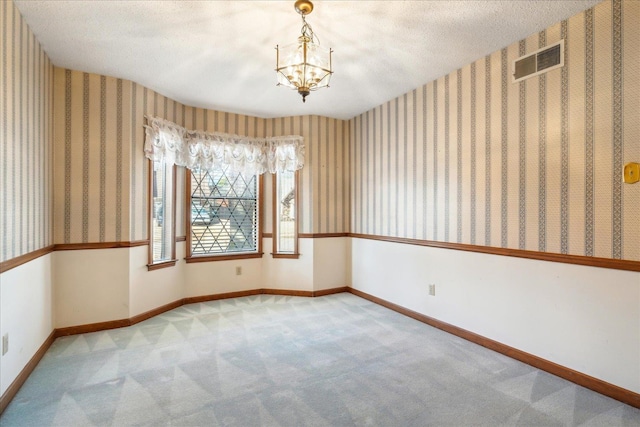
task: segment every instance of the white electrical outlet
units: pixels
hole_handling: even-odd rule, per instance
[[[429,295],[434,296],[435,296],[435,284],[429,284]]]
[[[236,275],[241,275],[242,273],[242,268],[241,266],[237,266],[236,269]]]
[[[9,338],[8,333],[2,336],[2,355],[4,355],[8,352],[9,348]]]

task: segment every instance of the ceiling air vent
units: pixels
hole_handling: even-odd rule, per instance
[[[545,73],[551,70],[564,66],[564,39],[552,45],[538,50],[532,53],[515,60],[513,64],[513,83],[518,82],[527,78]]]

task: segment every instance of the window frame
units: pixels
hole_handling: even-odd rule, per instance
[[[279,231],[278,222],[278,196],[278,173],[272,174],[272,229],[272,252],[271,254],[273,258],[292,259],[298,259],[300,255],[299,250],[299,234],[300,202],[299,198],[300,192],[299,179],[299,170],[294,171],[294,181],[295,190],[294,192],[295,208],[294,245],[294,252],[278,252],[278,235]]]
[[[166,171],[170,171],[173,176],[172,181],[172,187],[169,191],[171,199],[171,204],[170,208],[172,213],[170,224],[164,224],[169,226],[171,230],[170,235],[171,256],[168,260],[154,261],[153,256],[153,249],[154,245],[153,234],[154,208],[153,185],[154,165],[155,161],[148,159],[148,169],[147,184],[148,188],[147,207],[147,233],[149,241],[148,248],[148,262],[147,267],[149,271],[175,266],[177,262],[176,253],[176,204],[176,188],[177,174],[175,165],[165,165]]]
[[[187,263],[192,263],[231,260],[262,258],[263,254],[262,246],[263,232],[263,219],[264,189],[263,174],[257,175],[257,187],[258,195],[256,204],[258,212],[256,220],[257,228],[257,239],[256,252],[243,252],[215,254],[197,255],[192,254],[192,225],[191,218],[192,188],[191,184],[192,178],[192,173],[190,169],[187,169],[185,175],[185,215],[186,253],[185,259]]]

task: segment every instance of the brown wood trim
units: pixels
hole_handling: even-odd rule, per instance
[[[238,291],[218,294],[214,294],[192,297],[187,297],[183,298],[183,304],[188,304],[197,303],[216,300],[234,298],[250,296],[261,294],[260,289],[253,289],[255,290]]]
[[[180,236],[176,237],[176,242],[185,242],[187,240],[186,235],[184,236]]]
[[[179,307],[184,305],[184,299],[180,299],[164,305],[134,316],[128,319],[129,321],[129,325],[133,325],[163,313]]]
[[[150,240],[141,240],[139,241],[132,241],[110,242],[96,242],[78,243],[56,244],[54,246],[54,251],[71,250],[101,249],[126,248],[148,245]]]
[[[345,286],[345,287],[332,288],[328,289],[314,291],[313,294],[314,297],[318,297],[323,296],[340,293],[347,292],[351,291],[349,287]]]
[[[45,255],[55,251],[70,250],[100,249],[123,248],[135,247],[149,245],[149,240],[140,240],[138,241],[106,242],[82,243],[54,244],[8,260],[0,263],[0,273],[3,273],[7,271]]]
[[[172,170],[172,210],[171,233],[171,253],[172,259],[177,259],[176,250],[176,244],[177,240],[176,236],[177,230],[177,183],[178,179],[177,174],[177,165],[174,164]],[[151,235],[149,235],[149,240],[151,240]],[[151,250],[151,243],[149,247]]]
[[[301,233],[297,236],[300,238],[326,238],[345,237],[349,237],[350,233],[344,233],[340,232],[338,233]]]
[[[264,288],[259,290],[261,295],[262,294],[270,295],[287,296],[309,297],[313,297],[314,295],[313,291],[296,290],[276,289],[272,289]]]
[[[208,295],[193,297],[187,297],[183,299],[183,304],[188,304],[216,300],[250,296],[263,294],[268,295],[298,296],[309,297],[316,297],[345,292],[349,292],[349,287],[340,287],[336,288],[314,291],[294,290],[262,288],[258,289]]]
[[[176,259],[172,259],[174,260],[170,260],[157,263],[153,264],[149,264],[147,265],[148,271],[152,271],[175,266],[178,260]]]
[[[186,241],[186,258],[190,258],[191,256],[192,237],[191,224],[191,178],[192,180],[191,169],[185,168],[185,184],[184,211],[184,226]]]
[[[2,262],[0,262],[0,273],[3,273],[21,265],[22,265],[54,251],[55,245],[50,245],[45,247]]]
[[[596,267],[640,272],[640,261],[624,260],[574,255],[561,254],[514,249],[445,242],[403,238],[353,233],[349,233],[349,237],[364,239],[431,247],[446,249],[450,249],[474,252],[539,260]]]
[[[525,352],[461,328],[425,315],[350,287],[349,292],[375,303],[439,329],[507,356],[597,392],[640,409],[640,394],[631,391],[560,365],[542,358]]]
[[[263,233],[263,238],[273,238],[273,233]]]
[[[263,249],[263,232],[266,215],[265,214],[265,197],[265,174],[260,174],[258,177],[258,202],[257,204],[259,208],[258,211],[257,227],[258,231],[257,242],[257,251],[262,257]]]
[[[300,255],[299,253],[272,253],[271,256],[275,259],[299,259]]]
[[[185,259],[187,263],[193,263],[206,262],[217,261],[234,260],[245,259],[262,258],[263,254],[261,253],[240,253],[233,255],[222,255],[214,256],[216,255],[208,256],[200,256],[186,257]]]
[[[56,332],[54,329],[50,334],[14,380],[0,397],[0,413],[1,415],[6,408],[38,364],[44,355],[56,338]]]
[[[69,327],[59,328],[55,330],[55,335],[57,339],[57,337],[73,335],[87,333],[95,332],[123,327],[130,326],[130,319],[122,319],[110,321],[100,322],[90,324],[78,325]]]
[[[153,216],[155,216],[155,208],[153,205],[153,183],[154,165],[154,161],[150,159],[146,159],[148,164],[147,171],[147,208],[146,212],[147,220],[147,235],[150,243],[147,249],[148,255],[148,265],[153,264],[153,256],[152,256],[154,244],[153,235]],[[165,216],[166,212],[162,212]],[[171,257],[175,259],[175,256]]]
[[[276,237],[279,232],[277,217],[277,207],[278,203],[277,198],[278,191],[277,180],[277,173],[272,173],[272,184],[271,193],[272,204],[271,208],[272,214],[272,251],[271,255],[278,253],[277,248],[277,237]],[[296,197],[296,206],[298,205],[298,201]],[[296,219],[298,218],[297,211],[296,213]]]

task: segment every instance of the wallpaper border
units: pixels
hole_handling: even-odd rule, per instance
[[[640,261],[604,258],[544,252],[509,248],[495,247],[438,241],[376,235],[353,233],[349,233],[349,237],[372,240],[421,246],[481,253],[493,255],[517,257],[537,260],[604,268],[640,272]]]
[[[490,255],[507,256],[561,263],[612,269],[640,272],[640,261],[604,258],[585,256],[543,252],[497,247],[416,239],[355,233],[300,233],[298,238],[325,238],[346,237],[439,248],[489,254]],[[107,242],[59,244],[52,245],[0,263],[0,274],[54,251],[70,250],[104,249],[127,248],[148,245],[149,240],[140,240],[138,241]],[[175,241],[185,241],[180,236]],[[271,238],[270,234],[262,238]]]

